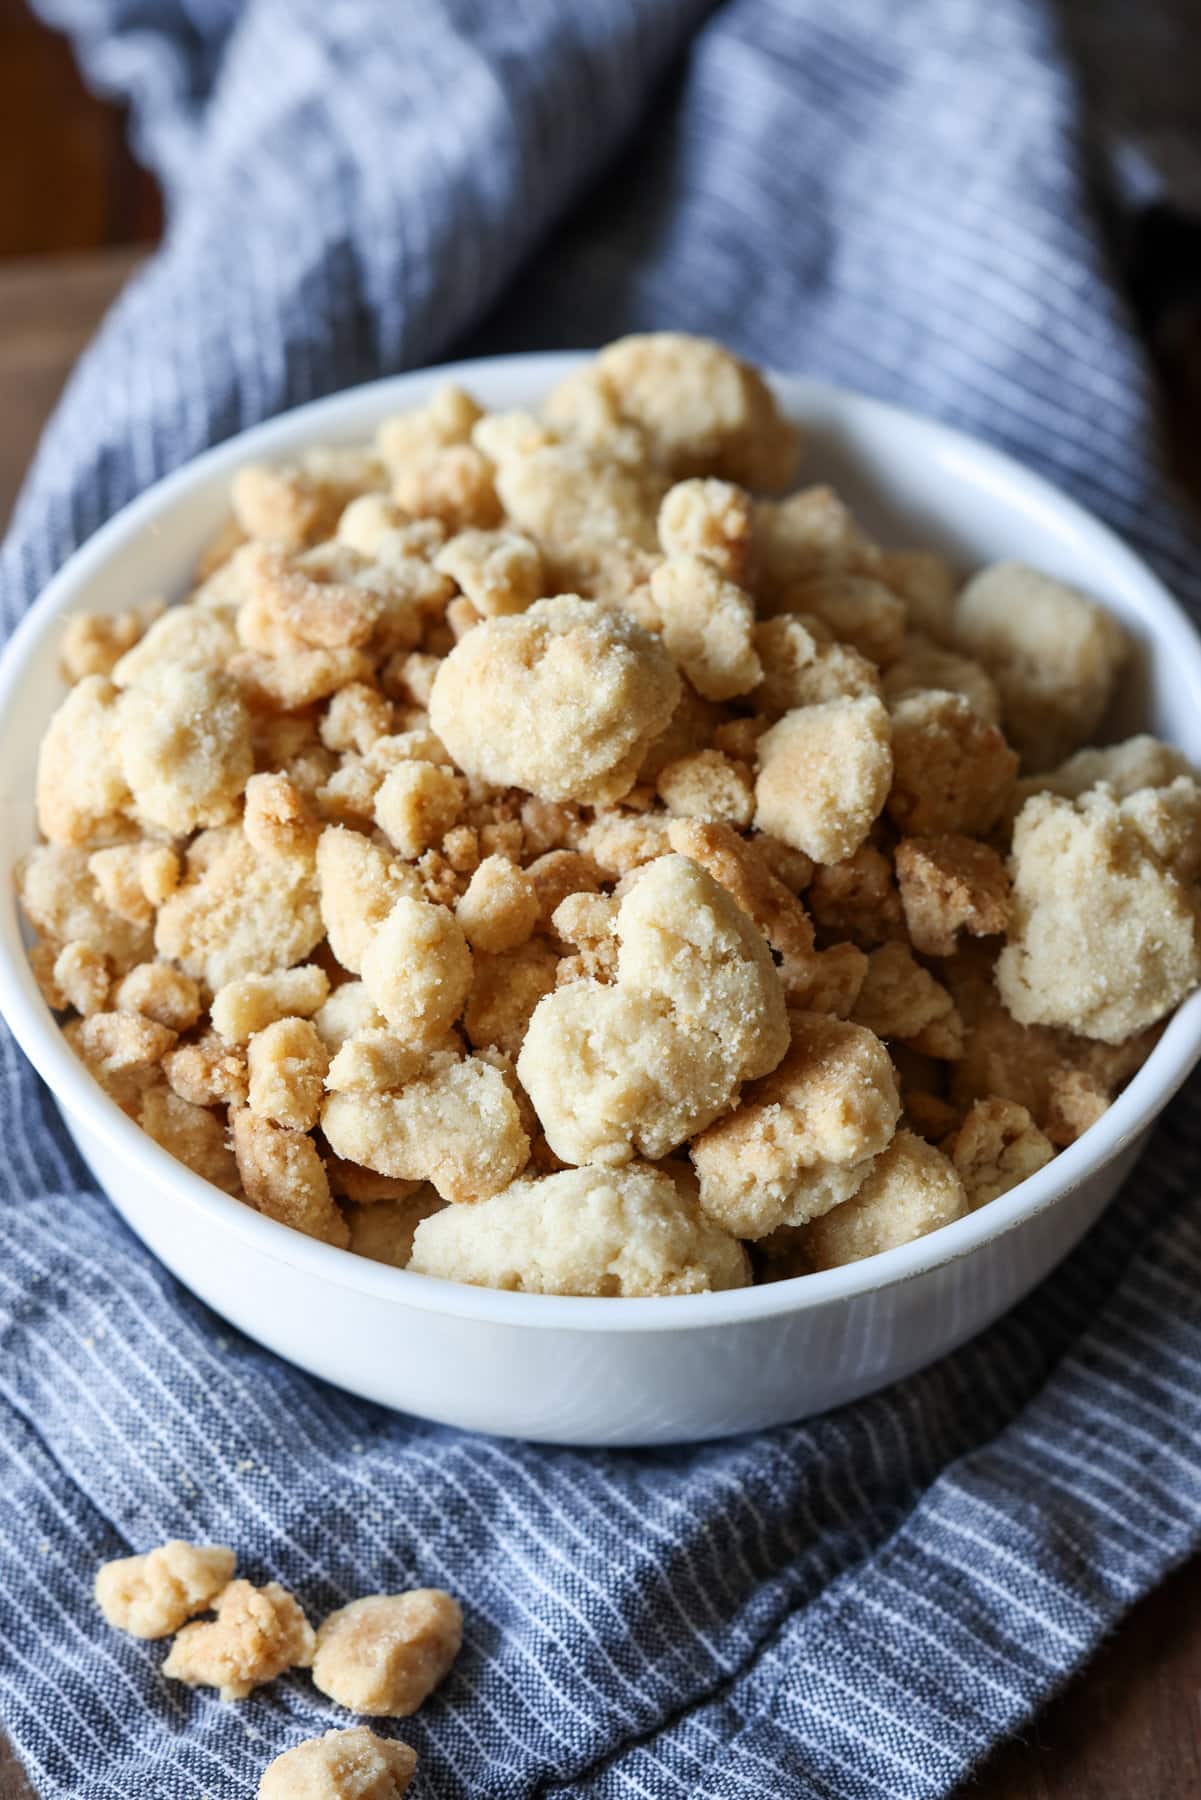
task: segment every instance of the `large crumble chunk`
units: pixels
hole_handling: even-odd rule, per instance
[[[854,1196],[811,1223],[805,1230],[803,1244],[810,1266],[818,1270],[838,1267],[910,1242],[965,1215],[970,1206],[959,1173],[945,1154],[907,1130],[900,1130]]]
[[[624,1297],[719,1290],[747,1285],[750,1271],[744,1249],[700,1211],[682,1168],[677,1176],[638,1164],[616,1168],[580,1168],[517,1183],[480,1204],[435,1215],[418,1227],[410,1267],[417,1271],[471,1283],[525,1292]]]
[[[309,1668],[315,1648],[315,1636],[296,1600],[275,1581],[258,1589],[245,1579],[232,1580],[215,1599],[215,1620],[192,1622],[181,1629],[161,1670],[164,1676],[191,1685],[216,1687],[223,1701],[239,1700],[292,1667]]]
[[[501,1190],[522,1170],[529,1156],[529,1141],[515,1100],[501,1072],[477,1056],[460,1059],[451,1051],[433,1052],[412,1077],[389,1089],[357,1088],[329,1093],[322,1110],[322,1130],[333,1151],[346,1160],[400,1179],[429,1181],[444,1199],[454,1202],[472,1201]]]
[[[602,611],[595,603],[566,595],[538,602],[519,617],[490,619],[466,635],[442,664],[430,700],[430,721],[462,770],[496,785],[518,785],[547,800],[605,802],[617,799],[632,787],[646,747],[666,726],[680,696],[680,680],[664,647],[631,619]]]
[[[996,969],[999,995],[1015,1019],[1024,1024],[1058,1026],[1116,1045],[1160,1019],[1201,981],[1201,918],[1196,894],[1157,856],[1129,810],[1133,800],[1119,801],[1103,789],[1074,801],[1039,794],[1027,801],[1016,824],[1011,861],[1013,919]]]
[[[462,1645],[462,1612],[457,1600],[441,1589],[417,1589],[398,1594],[375,1594],[356,1599],[328,1616],[318,1628],[312,1670],[314,1686],[348,1710],[369,1717],[409,1717],[447,1676]]]
[[[788,712],[759,741],[755,824],[820,863],[836,862],[850,855],[864,842],[888,795],[893,772],[888,713],[875,696],[838,699]]]
[[[728,1109],[741,1083],[773,1068],[788,1045],[784,998],[767,946],[756,927],[707,872],[685,857],[670,854],[654,861],[623,898],[617,920],[619,947],[615,984],[581,979],[545,997],[534,1012],[517,1064],[519,1078],[531,1097],[552,1148],[567,1163],[624,1162],[637,1152],[652,1158],[665,1154]]]
[[[740,1105],[692,1143],[703,1209],[720,1225],[739,1236],[758,1240],[783,1226],[797,1226],[815,1218],[856,1193],[891,1140],[901,1110],[894,1070],[882,1042],[869,1030],[821,1013],[791,1014],[791,1046],[779,1067],[744,1091]]]
[[[1079,590],[1019,563],[1005,562],[986,568],[969,581],[956,602],[952,624],[958,644],[987,667],[1000,692],[1006,733],[1028,768],[1036,771],[1054,765],[1085,742],[1100,723],[1129,650],[1128,638],[1117,620]]]
[[[364,1726],[326,1732],[322,1737],[304,1741],[274,1759],[261,1776],[257,1800],[400,1800],[409,1788],[418,1760],[411,1747],[398,1740],[381,1738]]]
[[[222,1545],[197,1545],[181,1540],[172,1540],[147,1553],[116,1559],[102,1564],[95,1579],[95,1599],[109,1625],[143,1639],[158,1639],[175,1634],[194,1614],[207,1610],[234,1576],[235,1552]]]

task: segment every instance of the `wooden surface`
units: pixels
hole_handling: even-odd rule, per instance
[[[161,207],[154,179],[136,164],[127,147],[124,111],[86,92],[66,40],[35,20],[23,0],[0,0],[0,257],[95,247],[153,239],[161,227]]]
[[[1005,1746],[963,1791],[964,1800],[1201,1800],[1201,1562],[1198,1558],[1135,1611],[1096,1660],[1020,1742]],[[42,420],[95,321],[138,260],[139,252],[112,251],[70,258],[0,265],[0,518],[4,517]],[[0,1800],[28,1800],[29,1790],[0,1742]],[[81,1598],[91,1572],[81,1571]]]

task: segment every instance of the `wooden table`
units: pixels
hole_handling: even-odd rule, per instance
[[[1201,1800],[1201,1560],[1196,1559],[1135,1610],[1089,1668],[1020,1741],[1006,1745],[962,1791],[964,1800]],[[107,251],[0,266],[0,521],[4,521],[43,420],[97,320],[141,257],[134,251]],[[31,1800],[30,1791],[0,1736],[0,1800]],[[80,1571],[81,1598],[91,1571]]]

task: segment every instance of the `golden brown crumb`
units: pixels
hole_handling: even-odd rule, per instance
[[[63,946],[54,960],[51,980],[63,1001],[85,1017],[104,1011],[108,1000],[111,982],[111,973],[107,957],[85,943],[74,941]],[[119,992],[115,1004],[121,1008]],[[167,1019],[160,1022],[172,1024],[173,1020]]]
[[[334,955],[343,967],[355,973],[361,972],[363,958],[376,934],[399,898],[416,899],[421,891],[417,875],[361,833],[336,825],[323,831],[317,847],[316,865],[322,920]]]
[[[551,591],[570,592],[581,579],[592,579],[616,544],[647,552],[655,548],[655,517],[666,483],[647,470],[619,461],[580,442],[562,443],[550,439],[538,444],[524,440],[499,442],[496,429],[487,433],[488,454],[497,458],[496,487],[512,525],[541,544]],[[499,418],[483,422],[495,428],[504,422]]]
[[[384,1019],[361,981],[346,981],[334,990],[313,1016],[313,1021],[320,1037],[332,1054],[349,1038],[361,1032],[384,1028]]]
[[[1179,777],[1195,775],[1194,769],[1181,752],[1148,734],[1140,734],[1117,744],[1079,750],[1056,768],[1019,781],[1015,797],[1015,814],[1034,792],[1048,792],[1074,799],[1103,782],[1121,799],[1141,790],[1168,787]]]
[[[903,839],[896,849],[895,866],[907,930],[914,948],[925,955],[949,956],[955,951],[961,931],[973,936],[990,936],[1007,930],[1010,914],[1010,882],[1001,858],[991,847],[970,838],[955,834],[932,837]]]
[[[165,1084],[147,1088],[141,1097],[136,1117],[143,1131],[178,1160],[223,1191],[236,1197],[241,1197],[241,1181],[223,1120],[204,1106],[194,1104]]]
[[[875,560],[875,573],[905,602],[910,629],[940,642],[949,642],[952,634],[954,602],[959,580],[951,564],[938,553],[919,549],[878,551]]]
[[[658,514],[657,529],[660,543],[666,556],[701,556],[713,563],[726,580],[746,587],[751,570],[753,513],[750,498],[745,489],[717,479],[694,478],[678,483],[665,495]]]
[[[1052,1071],[1047,1081],[1047,1104],[1043,1124],[1047,1138],[1052,1145],[1059,1147],[1072,1143],[1098,1120],[1108,1108],[1111,1096],[1097,1074],[1086,1069],[1070,1067]]]
[[[502,786],[515,784],[549,800],[611,801],[630,790],[646,747],[666,725],[680,695],[680,680],[663,646],[627,617],[602,612],[595,604],[571,595],[540,601],[520,616],[488,620],[460,642],[442,664],[431,696],[430,716],[434,728],[464,772]]]
[[[465,785],[460,777],[438,764],[418,761],[402,761],[389,771],[375,797],[374,819],[401,856],[414,860],[440,840],[459,820],[465,800]]]
[[[434,567],[452,578],[481,618],[523,612],[546,592],[542,556],[535,542],[521,533],[507,530],[468,530],[450,539],[434,558]]]
[[[902,832],[916,836],[955,834],[984,836],[1003,815],[1014,787],[1018,764],[999,728],[986,722],[960,694],[926,689],[901,699],[892,710],[893,783],[888,798],[888,812]]]
[[[204,827],[222,824],[235,814],[237,800],[254,769],[249,717],[234,681],[219,671],[161,665],[124,693],[117,708],[121,765],[137,816],[151,826],[178,837]]]
[[[1112,1046],[1062,1030],[1018,1023],[1000,1002],[990,982],[983,995],[970,1006],[970,1023],[962,1058],[953,1066],[951,1099],[964,1110],[976,1100],[995,1097],[1011,1099],[1025,1106],[1039,1127],[1054,1141],[1072,1141],[1130,1076],[1144,1062],[1159,1034],[1156,1026]],[[970,971],[962,973],[955,966],[964,959],[962,953],[942,966],[945,979],[956,991],[957,1003],[963,1013],[977,980]],[[1057,1100],[1066,1088],[1070,1105],[1073,1092],[1093,1116],[1078,1116],[1076,1128],[1064,1133],[1065,1120],[1058,1113]],[[1067,1082],[1071,1075],[1079,1075],[1079,1081]]]
[[[608,983],[616,977],[618,944],[616,924],[621,903],[614,897],[595,893],[581,892],[568,895],[553,914],[553,928],[560,939],[575,947],[575,953],[561,960],[556,971],[556,986],[584,977]]]
[[[812,926],[799,899],[778,880],[762,858],[760,837],[748,842],[726,824],[688,820],[672,821],[668,834],[669,847],[699,864],[730,893],[741,909],[758,925],[778,959],[778,975],[789,999],[806,992],[814,974],[815,953]]]
[[[86,850],[55,844],[37,845],[20,860],[16,873],[17,891],[23,908],[31,923],[45,938],[59,945],[76,940],[110,959],[116,970],[123,971],[151,953],[150,930],[121,918],[106,905],[90,866]]]
[[[143,845],[139,860],[139,877],[145,897],[152,907],[158,908],[173,894],[178,884],[181,872],[179,858],[170,846],[149,843]]]
[[[437,1214],[418,1227],[410,1267],[419,1272],[487,1286],[527,1292],[626,1297],[723,1290],[748,1285],[749,1267],[743,1247],[701,1213],[684,1166],[676,1180],[668,1169],[632,1164],[623,1167],[570,1169],[538,1179],[524,1179],[478,1205]]]
[[[517,948],[529,938],[538,921],[540,908],[539,894],[532,876],[502,856],[489,856],[476,868],[456,908],[456,917],[472,949],[494,954]]]
[[[1006,733],[1030,771],[1051,767],[1085,742],[1100,722],[1129,651],[1129,640],[1118,621],[1077,589],[1018,563],[1006,562],[989,566],[971,579],[957,600],[952,621],[957,644],[987,667],[1000,691]]]
[[[119,1011],[136,1012],[179,1034],[188,1030],[199,1020],[202,1009],[200,989],[194,980],[168,963],[155,961],[136,965],[119,982],[113,996],[115,1006]]]
[[[245,1054],[241,1050],[233,1049],[214,1033],[206,1033],[192,1043],[180,1044],[163,1058],[163,1071],[170,1086],[180,1097],[198,1106],[228,1105],[233,1107],[244,1106],[247,1098],[248,1078]]]
[[[274,1759],[261,1776],[257,1800],[400,1800],[408,1789],[417,1765],[416,1752],[398,1740],[384,1740],[363,1726],[339,1731],[332,1729],[319,1738],[304,1741]]]
[[[908,695],[926,690],[939,690],[959,693],[988,723],[1001,724],[1001,705],[996,686],[982,664],[949,650],[925,637],[918,635],[906,638],[899,656],[886,671],[883,682],[884,697],[891,706]]]
[[[152,624],[132,650],[125,653],[113,668],[112,679],[118,688],[154,684],[162,676],[186,672],[219,673],[238,647],[233,607],[223,604],[171,606]]]
[[[864,843],[850,857],[816,868],[807,889],[808,903],[817,924],[829,934],[849,939],[866,950],[900,933],[902,926],[901,902],[887,857],[869,843]]]
[[[359,1089],[384,1091],[401,1086],[424,1071],[427,1061],[427,1052],[404,1041],[386,1028],[367,1028],[345,1039],[330,1062],[324,1085],[329,1092],[352,1092]]]
[[[230,1124],[238,1169],[247,1198],[256,1209],[280,1223],[341,1248],[348,1244],[348,1230],[333,1198],[315,1143],[304,1131],[286,1129],[244,1107],[230,1112]]]
[[[360,649],[312,649],[281,658],[245,651],[231,657],[227,666],[250,706],[267,711],[293,712],[329,697],[345,686],[369,681],[372,674],[372,663]]]
[[[121,917],[138,926],[151,924],[154,909],[145,891],[143,872],[146,846],[139,841],[110,846],[92,853],[87,862],[106,905]]]
[[[254,1034],[262,1032],[277,1021],[288,1017],[309,1018],[322,1007],[329,995],[329,979],[321,968],[314,964],[306,964],[265,974],[249,974],[226,984],[213,996],[211,1015],[213,1027],[228,1044],[246,1045]]]
[[[535,938],[515,950],[494,956],[483,953],[476,954],[474,979],[464,1015],[464,1026],[470,1043],[477,1048],[495,1046],[515,1058],[519,1052],[532,1015],[539,1001],[555,988],[558,953]]]
[[[395,1595],[369,1595],[351,1602],[328,1616],[318,1629],[311,1677],[318,1690],[352,1712],[369,1717],[409,1717],[447,1676],[462,1644],[462,1609],[453,1597],[441,1589],[418,1589]]]
[[[436,449],[398,465],[394,470],[393,495],[399,505],[417,518],[436,517],[452,534],[475,528],[486,529],[499,525],[503,512],[493,481],[493,470],[487,458],[471,444],[459,443]]]
[[[287,776],[277,773],[259,773],[251,776],[245,784],[243,827],[247,839],[253,849],[265,857],[286,855],[311,856],[315,849],[318,825],[303,796]]]
[[[223,1701],[239,1700],[292,1667],[309,1668],[315,1648],[315,1636],[296,1600],[275,1581],[257,1589],[244,1579],[232,1580],[215,1599],[216,1618],[211,1622],[194,1622],[182,1628],[161,1668],[164,1676],[192,1685],[217,1687]]]
[[[186,880],[158,912],[154,944],[161,958],[178,962],[185,972],[216,990],[239,976],[289,967],[309,954],[324,934],[312,854],[261,856],[239,829],[223,840],[206,868]]]
[[[852,854],[866,838],[889,793],[893,772],[888,714],[879,700],[871,696],[831,701],[789,712],[760,739],[755,824],[821,863],[836,862]]]
[[[791,1046],[778,1068],[745,1090],[740,1105],[693,1141],[692,1154],[700,1184],[700,1202],[711,1218],[741,1238],[761,1239],[782,1226],[803,1224],[856,1194],[892,1137],[901,1108],[892,1064],[882,1043],[869,1030],[823,1014],[791,1013]]]
[[[799,433],[779,412],[766,384],[758,373],[713,341],[668,331],[624,337],[603,349],[585,375],[623,424],[635,426],[643,435],[651,457],[677,477],[715,475],[753,489],[773,491],[783,487],[793,474],[799,451]],[[568,422],[584,397],[557,405],[553,394],[546,413],[557,424]]]
[[[234,1575],[235,1551],[222,1545],[196,1545],[180,1540],[172,1540],[147,1553],[111,1560],[100,1566],[95,1581],[95,1599],[109,1625],[142,1639],[158,1639],[174,1634],[194,1614],[208,1609]]]
[[[464,932],[449,908],[403,897],[397,900],[363,953],[361,970],[365,987],[387,1022],[409,1041],[418,1044],[434,1044],[458,1018],[472,983],[472,956]]]
[[[46,1005],[56,1012],[66,1011],[70,1004],[54,977],[54,969],[61,947],[51,940],[38,940],[30,946],[27,953],[34,977]]]
[[[817,485],[790,494],[780,501],[759,501],[754,508],[754,543],[758,590],[770,601],[795,583],[828,573],[875,569],[879,554],[843,501],[826,485]]]
[[[946,1148],[962,1180],[970,1208],[975,1209],[1005,1193],[1052,1160],[1054,1146],[1037,1127],[1026,1108],[1010,1100],[995,1098],[976,1102]]]
[[[329,536],[337,525],[339,514],[359,489],[348,480],[324,479],[317,473],[297,464],[253,465],[242,467],[234,477],[231,494],[235,520],[247,537],[296,548]]]
[[[937,1058],[956,1058],[963,1050],[963,1025],[949,992],[926,970],[918,964],[905,944],[891,941],[870,952],[866,977],[855,1004],[853,1018],[881,1037],[911,1042],[915,1048]]]
[[[741,1082],[762,1074],[779,1060],[788,1042],[783,993],[768,948],[756,927],[706,871],[683,856],[668,855],[650,865],[622,900],[618,920],[618,980],[612,986],[587,979],[573,982],[542,999],[532,1016],[516,1068],[536,1108],[550,1146],[565,1162],[627,1162],[637,1152],[654,1160],[709,1124],[730,1106]]]
[[[841,1266],[912,1241],[965,1215],[969,1205],[958,1171],[942,1152],[906,1130],[900,1130],[855,1195],[806,1227],[803,1249],[812,1267],[819,1270]]]
[[[1060,1026],[1115,1045],[1165,1016],[1201,979],[1201,933],[1197,897],[1154,853],[1131,810],[1139,796],[1118,802],[1102,787],[1076,801],[1038,794],[1026,802],[1015,828],[1012,857],[1012,923],[997,966],[997,986],[1005,1006],[1022,1024]]]
[[[376,433],[375,446],[379,455],[390,468],[399,467],[412,458],[446,446],[469,441],[473,426],[482,417],[481,409],[469,393],[454,383],[441,383],[423,407],[389,417],[382,422]]]
[[[850,645],[831,640],[827,628],[812,615],[784,613],[757,623],[754,633],[755,647],[764,671],[762,680],[751,696],[755,707],[770,721],[794,709],[838,699],[880,695],[880,676],[873,662]]]
[[[317,1124],[324,1091],[324,1081],[329,1065],[329,1054],[310,1020],[290,1016],[275,1021],[250,1037],[247,1054],[249,1109],[255,1114],[293,1130],[307,1131]]]
[[[109,1011],[94,1013],[67,1026],[65,1035],[70,1046],[98,1082],[118,1103],[127,1108],[136,1104],[141,1091],[158,1078],[158,1066],[176,1041],[176,1033],[168,1028],[134,1013]]]
[[[670,656],[702,697],[715,701],[726,700],[754,689],[762,678],[762,668],[754,646],[754,605],[750,596],[704,556],[682,555],[669,556],[651,575],[649,587],[655,622]]]
[[[669,818],[665,815],[640,816],[600,809],[581,837],[580,848],[610,877],[622,876],[666,853],[669,847],[668,836]]]
[[[740,828],[749,827],[755,808],[754,786],[749,768],[713,749],[700,751],[668,764],[658,775],[657,792],[672,815],[728,822]]]
[[[712,728],[712,746],[733,759],[753,764],[757,758],[757,746],[759,739],[769,727],[771,720],[757,715],[723,719]],[[685,749],[698,747],[688,744]]]
[[[788,587],[773,610],[812,615],[822,622],[837,641],[850,647],[878,666],[885,667],[899,656],[904,639],[906,616],[904,604],[880,581],[870,575],[839,571],[812,576]]]
[[[457,642],[482,621],[482,616],[465,596],[459,595],[448,602],[445,612],[445,622]]]
[[[392,699],[425,709],[428,703],[441,658],[424,651],[396,652],[383,666],[380,673],[381,688]]]
[[[77,613],[68,620],[59,646],[60,666],[64,680],[72,685],[88,676],[109,676],[118,660],[137,643],[160,608],[153,606],[140,609],[128,609],[112,614]]]
[[[120,693],[105,676],[86,676],[71,689],[51,719],[39,751],[36,792],[38,825],[45,836],[57,845],[87,845],[120,835],[128,829],[132,798],[121,758]]]
[[[519,1111],[503,1075],[478,1057],[459,1058],[452,1052],[434,1051],[415,1077],[392,1091],[361,1089],[330,1093],[322,1112],[322,1131],[336,1154],[344,1159],[401,1179],[429,1181],[443,1198],[452,1202],[473,1201],[504,1188],[523,1168],[529,1156],[529,1140],[521,1124]]]

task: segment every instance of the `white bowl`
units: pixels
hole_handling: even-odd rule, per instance
[[[237,1327],[306,1369],[371,1400],[465,1428],[577,1445],[653,1444],[724,1435],[812,1415],[908,1375],[983,1328],[1045,1276],[1098,1216],[1131,1167],[1154,1120],[1201,1055],[1201,994],[1180,1007],[1150,1058],[1099,1123],[1044,1170],[986,1208],[915,1243],[835,1271],[736,1292],[626,1301],[527,1296],[465,1287],[384,1267],[306,1238],[261,1216],[190,1173],[127,1120],[74,1059],[32,979],[12,892],[12,867],[34,837],[33,794],[37,743],[62,692],[55,652],[64,616],[78,609],[116,610],[154,594],[179,595],[193,560],[225,515],[231,474],[246,461],[284,456],[307,443],[364,439],[385,414],[422,403],[438,380],[457,376],[490,408],[533,404],[579,357],[556,355],[503,358],[388,379],[301,408],[215,449],[163,481],[102,528],[60,571],[15,634],[0,664],[0,805],[6,828],[0,853],[6,897],[0,905],[0,1010],[55,1097],[72,1137],[123,1218],[177,1277]],[[831,481],[885,541],[938,546],[966,566],[1012,556],[1078,583],[1109,605],[1142,647],[1113,730],[1153,729],[1201,763],[1201,641],[1157,580],[1109,531],[1046,484],[997,453],[928,421],[816,383],[779,377],[776,391],[808,431],[807,479]]]

